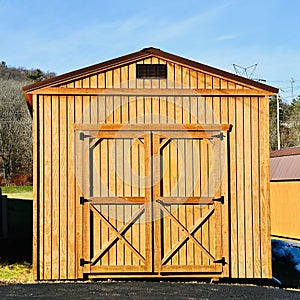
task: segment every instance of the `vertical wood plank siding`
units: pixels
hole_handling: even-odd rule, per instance
[[[33,206],[33,255],[32,259],[33,267],[33,274],[34,278],[39,278],[39,271],[40,267],[37,264],[39,260],[38,254],[40,248],[38,242],[39,220],[39,213],[38,215],[39,208],[39,204],[37,200],[39,195],[38,186],[41,184],[38,182],[39,176],[38,177],[39,172],[37,167],[39,160],[39,154],[38,139],[39,141],[38,134],[38,127],[39,121],[38,117],[39,115],[38,111],[37,98],[37,94],[33,98],[33,110],[34,112],[32,130],[33,128],[33,166],[34,164],[33,173],[33,199],[34,197]]]
[[[77,122],[92,123],[169,123],[211,124],[228,123],[233,125],[232,130],[228,135],[228,147],[221,155],[228,156],[228,177],[222,183],[225,198],[229,199],[222,207],[222,241],[225,251],[223,255],[229,264],[225,266],[223,276],[238,278],[258,278],[271,276],[269,194],[268,112],[268,97],[201,97],[197,95],[192,97],[94,96],[48,96],[38,95],[34,103],[35,169],[34,210],[38,217],[34,223],[36,229],[34,239],[39,255],[35,251],[34,258],[35,277],[39,279],[73,279],[82,277],[83,268],[79,266],[79,259],[83,256],[82,227],[83,210],[79,202],[82,190],[75,178],[74,161],[74,137],[73,124]],[[60,87],[111,88],[133,88],[137,87],[152,88],[203,88],[207,89],[222,88],[244,88],[240,84],[157,58],[153,58],[136,62],[168,64],[168,80],[135,79],[135,63],[60,85]],[[118,265],[127,263],[129,259],[131,264],[141,264],[137,257],[127,257],[125,248],[115,245],[113,251],[121,254],[117,261],[111,261],[109,257],[104,257],[99,261],[99,265]],[[205,209],[189,207],[175,210],[175,215],[188,227],[193,226],[193,219],[186,219],[186,215],[205,215]],[[176,265],[182,260],[189,264],[198,263],[189,261],[190,254],[196,250],[192,244],[187,244],[167,264]],[[144,254],[147,247],[136,236],[146,229],[142,225],[131,228],[125,236]],[[109,154],[108,150],[111,146],[108,140],[106,147],[98,148],[95,153],[100,167],[104,158]],[[170,245],[177,237],[170,219],[165,219],[165,225],[168,231],[173,233],[164,241]],[[213,224],[206,223],[202,230],[202,240],[209,248],[209,239],[206,230],[214,230]],[[109,176],[108,171],[100,168],[101,176],[116,188],[121,183]],[[124,195],[142,196],[146,193],[124,185],[123,189]],[[109,228],[106,236],[94,236],[93,243],[102,244],[109,240],[111,234]],[[174,141],[183,153],[189,149],[188,142],[182,142],[178,139]],[[172,157],[174,149],[167,146],[164,150],[164,157]],[[177,171],[172,169],[172,164],[167,164],[164,169],[166,173],[173,171],[171,176],[177,176]],[[135,211],[131,208],[125,208],[117,214],[127,214],[131,217]],[[125,140],[116,146],[125,149],[133,142]],[[199,164],[207,164],[209,157],[201,156]],[[204,143],[193,142],[204,154]],[[165,184],[162,189],[167,194],[173,187]],[[197,186],[193,194],[200,195],[209,191],[200,191]],[[143,155],[140,147],[135,147],[136,155]],[[207,257],[196,257],[195,260],[205,260]],[[184,194],[184,190],[177,190],[178,195]],[[97,227],[105,226],[98,220]],[[205,179],[204,169],[200,181]],[[99,196],[106,192],[98,190]],[[146,171],[140,168],[137,173]],[[127,171],[120,169],[122,173]]]
[[[271,232],[272,236],[277,237],[284,237],[288,239],[299,239],[300,235],[299,216],[298,212],[300,211],[300,203],[298,199],[300,192],[300,184],[298,180],[296,181],[271,181],[270,186],[270,198],[272,199],[271,206]],[[288,222],[285,220],[289,220]]]

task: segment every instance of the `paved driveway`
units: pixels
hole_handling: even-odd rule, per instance
[[[52,283],[4,285],[0,286],[0,300],[9,299],[81,299],[150,299],[160,299],[204,299],[251,299],[255,300],[268,299],[276,300],[295,299],[300,299],[300,291],[279,289],[279,288],[248,285],[226,284],[191,283],[165,282],[146,282],[138,281],[114,282],[77,283]]]

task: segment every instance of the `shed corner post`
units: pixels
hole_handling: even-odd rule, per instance
[[[260,187],[261,195],[261,212],[260,216],[261,228],[261,270],[262,278],[272,278],[272,266],[271,243],[271,225],[270,202],[270,166],[269,143],[269,96],[263,97],[261,102],[260,109],[261,114],[260,119],[262,125],[260,127],[260,162],[261,160],[260,169],[260,179],[261,189]]]
[[[32,255],[33,275],[34,280],[40,280],[39,263],[39,232],[38,227],[39,229],[39,202],[38,204],[39,198],[38,192],[39,180],[39,176],[38,171],[39,161],[38,157],[39,153],[38,148],[39,150],[38,132],[39,124],[38,120],[39,120],[38,116],[39,112],[38,107],[38,95],[34,93],[33,97],[32,110],[32,114],[33,122],[32,120],[33,150],[33,239],[32,243],[33,249]]]

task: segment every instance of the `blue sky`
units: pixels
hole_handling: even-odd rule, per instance
[[[292,85],[295,95],[300,94],[300,1],[294,0],[181,0],[161,1],[113,0],[108,1],[94,0],[0,0],[0,61],[4,61],[10,66],[36,68],[61,74],[139,50],[145,47],[152,46],[212,66],[234,73],[233,63],[245,67],[258,63],[253,77],[265,79],[267,84],[280,87],[282,96],[288,101],[291,96]]]

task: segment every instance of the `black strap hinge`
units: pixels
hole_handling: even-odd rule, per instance
[[[221,263],[222,265],[223,266],[227,264],[225,258],[225,257],[220,258],[222,259],[216,260],[215,259],[214,263]]]
[[[224,138],[224,133],[222,132],[220,132],[220,140],[222,141]]]
[[[88,202],[87,198],[86,200],[82,195],[80,198],[80,204],[83,205],[84,205],[85,202]]]
[[[224,196],[219,197],[221,198],[216,198],[212,200],[215,201],[222,203],[220,204],[224,204]]]
[[[82,267],[86,264],[91,264],[91,262],[89,261],[84,260],[84,258],[80,258],[80,266]]]
[[[214,138],[218,138],[222,141],[224,138],[225,137],[223,132],[221,131],[219,134],[211,136]]]
[[[84,140],[85,136],[84,132],[80,132],[79,134],[79,138],[82,142]]]
[[[79,134],[79,138],[82,142],[85,138],[89,138],[92,136],[88,133],[90,132],[84,133],[85,132],[80,132]]]

